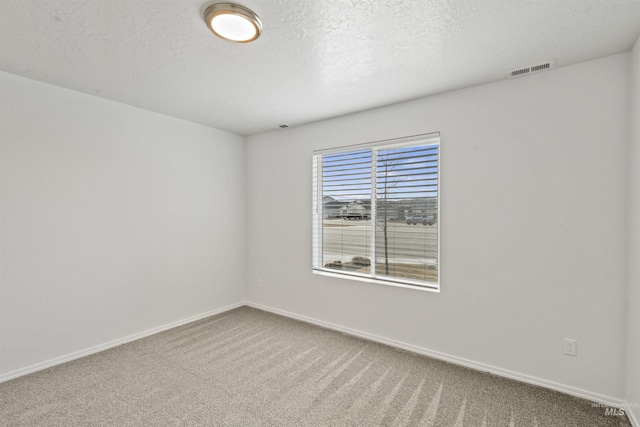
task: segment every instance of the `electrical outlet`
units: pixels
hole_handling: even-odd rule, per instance
[[[567,355],[573,356],[577,356],[577,343],[575,339],[564,338],[564,354]]]
[[[257,281],[257,286],[258,288],[262,288],[262,279],[258,278]]]

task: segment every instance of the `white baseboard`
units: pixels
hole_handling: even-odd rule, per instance
[[[618,407],[625,407],[624,401],[611,397],[542,379],[478,362],[429,349],[408,344],[335,324],[263,305],[249,302],[245,305],[269,312],[345,333],[369,340],[434,358],[480,371],[489,373],[557,391],[598,403]],[[635,427],[639,427],[636,422]]]
[[[630,422],[633,427],[640,427],[640,422],[638,418],[636,417],[635,412],[633,412],[631,408],[628,408],[626,412],[626,414]]]
[[[617,407],[627,408],[626,402],[610,397],[569,386],[492,366],[429,349],[412,345],[320,320],[263,305],[245,301],[196,315],[125,337],[62,356],[2,374],[0,374],[0,383],[105,350],[162,332],[189,323],[246,305],[258,309],[355,336],[437,359],[530,384],[547,388],[595,402]],[[629,408],[626,413],[633,427],[640,427],[640,422]]]
[[[154,328],[102,344],[85,349],[52,359],[32,365],[2,374],[0,374],[0,383],[54,366],[83,357],[143,338],[189,323],[243,306],[245,302],[241,302],[224,307],[196,315]]]

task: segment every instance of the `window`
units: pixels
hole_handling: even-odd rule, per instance
[[[313,158],[313,272],[325,274],[337,274],[352,278],[426,289],[439,289],[439,134],[428,134],[356,146],[315,152]]]

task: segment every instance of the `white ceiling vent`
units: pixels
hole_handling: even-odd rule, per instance
[[[544,71],[551,69],[555,67],[556,60],[550,60],[550,61],[543,63],[531,66],[519,68],[508,72],[508,77],[511,78],[534,73]]]

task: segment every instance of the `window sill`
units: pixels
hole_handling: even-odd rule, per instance
[[[325,269],[312,269],[313,274],[343,279],[352,280],[368,283],[412,289],[437,293],[440,293],[439,283],[437,283],[426,285],[412,284],[412,283],[378,279],[352,273],[338,273]]]

